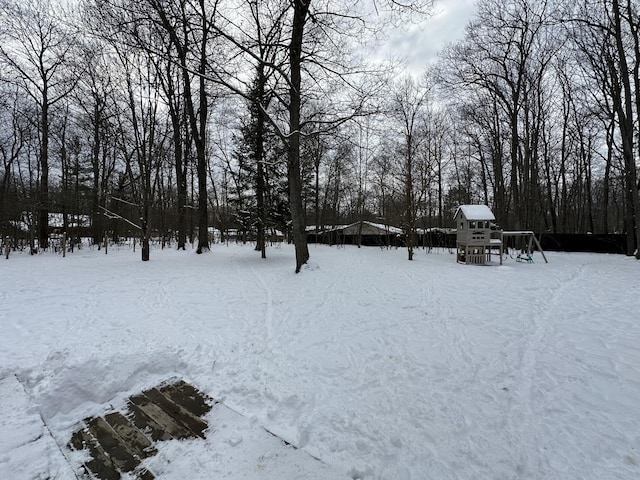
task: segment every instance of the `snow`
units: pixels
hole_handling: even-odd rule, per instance
[[[455,219],[458,215],[458,211],[462,211],[463,214],[467,220],[487,220],[491,221],[496,219],[489,207],[485,205],[460,205],[454,216]]]
[[[73,478],[85,454],[65,447],[82,418],[122,407],[127,397],[172,378],[182,378],[225,405],[204,417],[211,427],[206,439],[163,442],[148,464],[159,479],[257,478],[466,479],[634,479],[640,477],[640,263],[625,256],[547,252],[548,265],[536,252],[533,265],[507,257],[503,266],[469,266],[455,263],[455,256],[444,250],[422,253],[409,263],[404,249],[311,246],[311,262],[296,276],[292,246],[270,247],[266,261],[249,245],[214,246],[209,254],[154,249],[148,263],[126,247],[105,252],[85,248],[70,255],[14,255],[0,262],[0,479]],[[264,428],[300,448],[282,451],[282,442],[264,437]]]

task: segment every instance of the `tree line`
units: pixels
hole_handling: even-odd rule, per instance
[[[405,22],[423,22],[434,10],[433,1],[241,0],[83,0],[71,5],[53,0],[6,0],[0,6],[0,236],[27,241],[33,252],[47,247],[51,236],[50,213],[62,215],[62,229],[73,237],[88,233],[96,244],[130,234],[141,239],[143,260],[149,260],[149,240],[157,235],[183,250],[192,242],[200,253],[210,249],[210,227],[252,239],[264,258],[270,231],[284,231],[296,246],[296,272],[308,261],[307,232],[363,219],[403,227],[410,260],[416,228],[448,227],[458,204],[487,203],[503,227],[560,233],[627,233],[627,253],[633,254],[640,239],[637,163],[640,156],[640,44],[637,1],[627,0],[478,0],[478,15],[467,25],[463,39],[450,45],[420,74],[405,73],[399,60],[379,58],[374,52],[390,26]]]

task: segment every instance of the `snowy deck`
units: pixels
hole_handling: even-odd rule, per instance
[[[102,416],[85,419],[83,427],[74,433],[69,445],[77,450],[88,450],[90,457],[84,464],[85,471],[103,480],[116,480],[126,473],[130,473],[142,480],[151,480],[156,476],[141,465],[141,461],[157,453],[156,442],[174,439],[180,440],[192,437],[204,438],[207,425],[200,417],[211,410],[213,401],[183,380],[151,389],[129,398],[128,409],[125,413],[111,412]]]

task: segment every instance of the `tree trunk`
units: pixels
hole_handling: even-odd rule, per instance
[[[149,238],[148,234],[144,231],[142,238],[141,245],[142,243],[141,253],[141,257],[143,262],[145,261],[149,261],[150,257],[150,249]]]
[[[640,213],[640,199],[638,193],[638,186],[633,144],[634,140],[633,95],[630,80],[630,75],[623,38],[620,7],[618,0],[613,0],[612,6],[614,17],[614,22],[619,72],[622,90],[622,95],[614,95],[614,103],[618,112],[620,134],[623,150],[625,185],[626,213],[627,241],[627,255],[634,255],[640,260],[640,223],[637,218]]]
[[[265,178],[263,161],[262,160],[258,162],[257,169],[257,211],[258,217],[256,250],[261,252],[261,258],[266,258],[266,237],[265,233],[266,221],[266,213],[264,197],[265,195]],[[262,153],[260,150],[260,157],[262,157]]]
[[[186,250],[187,226],[187,163],[186,161],[187,141],[183,139],[181,133],[183,129],[181,112],[170,104],[170,112],[173,130],[174,142],[174,155],[176,178],[177,200],[177,212],[178,216],[177,223],[178,234],[177,241],[177,250]]]
[[[289,196],[292,221],[292,232],[296,257],[296,268],[294,272],[298,273],[309,258],[309,254],[306,235],[306,224],[302,198],[302,183],[300,163],[300,119],[301,97],[301,58],[304,29],[311,0],[298,0],[294,2],[294,10],[291,42],[289,49],[290,72],[291,77],[289,115],[288,166]]]
[[[258,217],[256,250],[261,252],[261,258],[266,258],[266,241],[265,234],[266,220],[265,195],[266,191],[264,165],[264,132],[265,122],[260,109],[258,115],[256,138],[256,150],[255,152],[257,163],[256,193],[257,197],[257,215]]]
[[[200,128],[196,135],[197,165],[198,187],[198,241],[197,254],[210,249],[208,231],[208,204],[207,181],[206,135],[207,109],[207,103],[208,99],[205,91],[204,78],[205,71],[203,65],[202,70],[202,75],[199,80],[200,84]]]
[[[175,167],[176,171],[176,180],[178,209],[178,228],[177,249],[186,250],[187,230],[187,169],[186,160],[182,154],[176,156],[176,163]],[[176,147],[182,151],[183,144],[181,144]]]
[[[522,207],[518,178],[519,174],[519,156],[518,152],[519,148],[518,118],[518,114],[515,106],[518,98],[514,96],[513,111],[510,119],[511,123],[510,153],[511,163],[511,192],[513,204],[512,216],[513,220],[509,225],[513,225],[517,229],[521,229]]]
[[[255,100],[257,103],[255,111],[256,118],[254,151],[256,166],[256,178],[257,222],[257,235],[256,250],[261,252],[261,258],[266,258],[266,240],[265,236],[266,220],[266,214],[265,201],[266,187],[264,161],[264,141],[266,122],[263,104],[266,95],[265,88],[266,80],[264,72],[264,65],[260,64],[257,73],[257,80]]]
[[[607,128],[606,134],[607,142],[607,158],[603,182],[603,205],[604,209],[603,216],[603,233],[606,234],[610,233],[609,222],[610,189],[610,183],[611,171],[613,160],[613,133],[614,127],[613,120]]]
[[[413,167],[412,148],[412,139],[409,133],[406,140],[407,142],[407,152],[405,180],[405,205],[406,241],[409,261],[413,261],[414,251],[414,243],[415,219],[414,210],[413,187],[413,178],[412,171]]]
[[[103,236],[102,227],[102,217],[99,206],[100,188],[100,122],[100,111],[98,102],[94,105],[93,114],[94,117],[93,122],[92,169],[93,179],[91,202],[92,218],[92,240],[94,245],[98,245],[99,250]]]
[[[198,241],[197,254],[210,249],[208,231],[208,203],[207,180],[206,136],[207,102],[207,97],[205,92],[204,77],[201,75],[200,80],[200,130],[197,135],[198,138],[196,142],[197,150],[198,201]]]
[[[48,248],[49,240],[49,228],[48,224],[49,204],[49,194],[48,190],[49,174],[48,152],[49,136],[49,124],[48,113],[49,103],[46,86],[44,87],[43,93],[41,119],[41,132],[42,136],[41,149],[39,157],[40,169],[39,202],[39,211],[38,232],[39,248],[44,249]]]

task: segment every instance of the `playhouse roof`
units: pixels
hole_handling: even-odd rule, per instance
[[[458,215],[460,211],[467,220],[495,220],[495,217],[489,207],[485,205],[460,205],[456,211],[454,217],[455,219]]]

